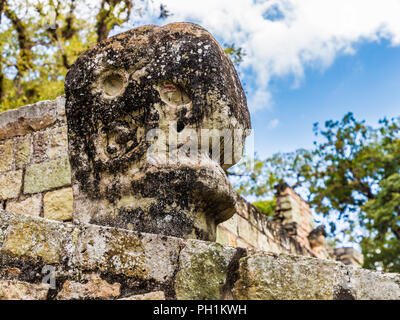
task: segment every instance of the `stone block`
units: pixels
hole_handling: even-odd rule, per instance
[[[24,200],[19,201],[13,200],[7,202],[6,206],[6,210],[12,213],[17,214],[27,214],[35,216],[40,216],[42,204],[42,194],[38,194],[31,197],[29,197]]]
[[[47,132],[48,142],[48,147],[46,151],[46,154],[49,159],[52,159],[68,155],[68,143],[67,126],[61,126],[63,127],[59,127],[52,129]]]
[[[247,249],[254,249],[254,247],[252,246],[247,242],[243,239],[239,237],[237,238],[236,239],[236,247]]]
[[[368,270],[353,266],[346,266],[345,268],[350,279],[348,286],[346,287],[353,297],[350,298],[357,300],[400,300],[400,275],[392,273],[383,273],[381,272]]]
[[[2,200],[16,198],[19,196],[21,188],[22,182],[22,170],[18,170],[16,171],[11,171],[3,173],[0,173],[0,199],[4,199]]]
[[[27,167],[24,179],[24,194],[38,193],[60,187],[67,186],[71,184],[71,171],[69,161],[67,157],[59,159],[37,164],[34,164]]]
[[[90,225],[84,225],[80,234],[75,241],[75,253],[72,262],[77,266],[85,270],[93,270],[115,274],[123,275],[141,280],[154,281],[160,283],[165,283],[171,281],[177,268],[178,258],[178,254],[180,250],[181,240],[176,238],[152,234],[139,234],[127,230]]]
[[[258,253],[241,259],[239,270],[239,280],[235,283],[235,287],[234,291],[238,299],[251,300],[328,300],[334,299],[334,291],[339,281],[341,274],[340,266],[338,263],[319,259],[287,255],[277,255],[270,253]]]
[[[5,254],[22,259],[28,258],[45,263],[52,264],[60,263],[65,256],[68,248],[71,248],[71,239],[74,235],[74,226],[66,224],[51,221],[28,215],[18,215],[2,211],[0,215],[1,219],[0,224],[0,242],[2,245],[0,248],[0,255]]]
[[[44,217],[48,219],[57,220],[63,221],[72,220],[73,204],[73,197],[72,188],[65,188],[58,190],[49,192],[45,194],[43,202],[44,202]]]
[[[240,216],[237,217],[238,221],[238,236],[242,238],[252,246],[256,248],[258,244],[258,230],[250,224],[248,220],[245,219]]]
[[[12,140],[8,140],[4,141],[0,141],[0,172],[3,171],[7,171],[12,170],[13,162],[13,149],[14,141]]]
[[[228,235],[229,242],[228,245],[233,247],[237,247],[237,243],[236,242],[237,236],[229,232]]]
[[[120,283],[109,284],[106,280],[101,279],[99,275],[94,274],[84,283],[67,280],[63,285],[62,290],[58,294],[56,298],[58,300],[75,300],[110,299],[114,299],[120,295]]]
[[[44,300],[47,298],[47,294],[49,289],[49,285],[40,283],[41,284],[34,284],[25,282],[10,280],[0,280],[0,300]]]
[[[56,221],[25,215],[16,215],[0,209],[0,255],[6,255],[15,259],[29,259],[47,264],[57,265],[61,271],[67,269],[93,272],[128,278],[133,278],[140,283],[146,281],[165,285],[170,284],[175,275],[178,263],[178,258],[182,245],[182,239],[153,234],[142,234],[122,229],[82,224],[78,226],[73,224]],[[80,277],[72,279],[76,282]]]
[[[16,139],[15,152],[15,163],[18,169],[25,165],[29,163],[30,163],[31,157],[31,139],[30,135],[19,139]]]
[[[65,97],[61,96],[54,100],[50,101],[43,101],[16,109],[7,111],[0,114],[0,140],[3,140],[32,133],[33,132],[46,128],[54,124],[60,116],[61,119],[65,103]]]
[[[269,243],[269,240],[265,234],[259,233],[258,236],[258,242],[257,249],[269,252],[270,251],[271,251]]]
[[[216,242],[221,244],[224,245],[229,245],[229,231],[219,225],[217,228],[216,237]]]
[[[49,136],[47,131],[40,131],[42,132],[38,132],[33,135],[33,162],[38,163],[44,162],[44,161],[48,160],[47,153],[47,151],[49,143]]]
[[[237,234],[238,232],[238,219],[239,215],[238,214],[234,214],[232,217],[224,222],[218,225],[225,228],[234,234]]]
[[[222,246],[218,244],[193,240],[188,240],[180,255],[178,273],[176,274],[175,289],[177,299],[182,300],[186,300],[193,299],[198,300],[223,299],[223,288],[227,281],[228,267],[237,252],[237,249]]]

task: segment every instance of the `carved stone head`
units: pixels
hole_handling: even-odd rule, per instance
[[[215,240],[216,225],[232,216],[235,211],[235,193],[224,171],[239,160],[243,151],[244,140],[250,128],[250,120],[244,93],[236,72],[230,60],[212,36],[198,25],[187,23],[176,23],[161,27],[152,25],[136,28],[108,39],[94,46],[81,55],[70,69],[65,81],[70,157],[74,195],[74,221],[120,227],[145,232],[158,233],[185,238]],[[233,156],[225,162],[221,162],[223,152]]]

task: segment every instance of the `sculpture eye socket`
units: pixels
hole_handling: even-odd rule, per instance
[[[111,72],[113,73],[106,74],[103,78],[101,84],[102,82],[102,89],[105,96],[105,97],[112,98],[118,96],[122,94],[125,88],[127,80],[124,76],[124,75],[117,72]]]

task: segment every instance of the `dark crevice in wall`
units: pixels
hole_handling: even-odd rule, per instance
[[[237,248],[236,252],[229,264],[227,268],[227,276],[225,284],[222,289],[222,299],[227,300],[236,300],[236,298],[233,291],[235,283],[239,278],[239,268],[240,264],[239,260],[244,257],[247,256],[247,250],[243,248]]]
[[[182,242],[179,246],[179,250],[177,255],[176,266],[170,284],[167,288],[169,290],[164,291],[164,293],[167,301],[168,300],[174,300],[178,299],[176,297],[175,287],[174,285],[176,281],[176,276],[179,270],[179,266],[181,253],[184,248],[185,248],[185,244]]]

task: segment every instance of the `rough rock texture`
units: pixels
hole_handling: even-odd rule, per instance
[[[138,295],[134,295],[129,297],[118,299],[121,300],[165,300],[165,297],[164,292],[160,291],[156,291],[158,292],[152,292],[144,294]]]
[[[238,161],[242,155],[245,136],[249,135],[250,121],[245,95],[236,72],[230,60],[213,37],[200,26],[188,23],[176,23],[161,27],[152,25],[136,28],[103,41],[83,53],[71,67],[67,75],[65,84],[72,183],[74,187],[74,220],[180,237],[215,240],[216,225],[232,216],[235,211],[235,193],[223,170],[228,168]],[[234,151],[229,153],[230,159],[221,163],[219,155],[233,145]],[[214,130],[205,139],[199,139],[205,129]],[[216,146],[208,146],[210,138],[217,139]],[[226,137],[219,134],[224,130],[228,132]],[[220,152],[215,155],[213,149],[218,147]]]
[[[179,262],[179,270],[176,275],[175,288],[177,299],[190,300],[198,300],[211,299],[218,300],[224,298],[225,293],[224,288],[227,284],[230,266],[238,252],[236,249],[227,247],[225,248],[218,244],[213,244],[202,242],[188,240],[185,247],[181,252]]]
[[[139,233],[122,229],[84,224],[75,225],[22,214],[15,215],[0,210],[0,299],[194,299],[400,299],[400,275],[376,272],[342,264],[338,262],[307,257],[259,252],[224,246],[215,243],[196,240],[186,240],[162,235]],[[47,273],[44,267],[54,269],[54,287],[43,279]]]
[[[73,199],[72,188],[64,188],[62,189],[46,193],[43,200],[44,204],[44,217],[48,219],[64,221],[72,220],[73,204]],[[11,212],[15,211],[9,210]]]
[[[71,175],[68,155],[67,128],[65,114],[65,100],[62,96],[54,100],[41,102],[5,112],[0,114],[0,206],[10,212],[43,216],[46,209],[42,199],[50,197],[46,193],[57,191],[64,185],[71,187]],[[71,193],[59,194],[57,201],[60,208],[68,208],[67,212],[72,210],[72,202]],[[60,213],[55,216],[57,218]]]
[[[294,256],[281,254],[257,253],[240,259],[239,279],[235,284],[234,292],[238,299],[279,300],[329,300],[333,299],[342,300],[369,300],[400,299],[400,274],[386,274],[345,265],[332,261],[307,257]]]
[[[275,221],[270,221],[254,207],[236,195],[224,171],[240,159],[250,121],[243,90],[231,62],[209,33],[197,25],[181,23],[163,27],[149,26],[134,29],[104,41],[85,52],[71,68],[66,80],[66,107],[64,97],[0,114],[0,299],[119,299],[134,300],[157,299],[400,299],[399,274],[384,274],[350,266],[333,261],[310,258],[303,255],[333,258],[326,249],[322,227],[314,229],[310,208],[295,192],[286,186],[280,188]],[[344,262],[357,264],[363,259],[346,249],[335,253]],[[215,240],[217,223],[225,220],[217,240],[232,247],[188,238]],[[256,252],[253,248],[280,253],[294,253],[302,256]],[[228,161],[223,157],[233,144]],[[203,136],[204,129],[218,129],[210,132]],[[62,222],[73,218],[73,223]]]
[[[8,146],[13,146],[12,150],[7,149],[6,153],[0,155],[0,163],[5,162],[4,168],[10,169],[11,160],[11,171],[0,171],[0,182],[0,204],[10,212],[32,214],[51,219],[71,220],[71,211],[74,203],[71,197],[71,184],[64,187],[56,187],[52,189],[38,192],[43,188],[36,189],[37,193],[31,194],[25,194],[22,185],[25,178],[32,171],[27,169],[33,165],[43,164],[44,168],[55,160],[63,158],[68,154],[67,133],[67,127],[65,121],[64,109],[65,101],[64,97],[60,97],[53,101],[48,101],[29,106],[36,111],[39,107],[45,111],[51,106],[57,106],[57,120],[51,126],[35,131],[30,130],[22,135],[1,141]],[[293,230],[288,230],[287,225],[269,219],[241,197],[237,196],[235,200],[236,212],[231,219],[217,226],[217,242],[228,246],[258,249],[270,252],[295,254],[299,255],[316,256],[320,258],[327,258],[326,251],[324,246],[311,248],[306,238],[293,235]],[[20,114],[19,109],[0,114],[0,121],[3,117],[15,122],[16,116]],[[293,193],[294,200],[301,203],[295,207],[312,213],[308,210],[304,210],[306,203]],[[58,168],[54,171],[60,175],[64,175],[65,171]],[[240,237],[238,227],[240,218],[241,222]],[[254,248],[255,238],[257,238],[257,246]],[[342,261],[347,264],[347,258]],[[15,172],[22,174],[15,176]],[[2,199],[1,195],[8,195]],[[245,222],[250,226],[244,226]],[[307,223],[308,219],[303,219]],[[299,229],[303,228],[300,224]],[[353,258],[352,263],[356,262]]]
[[[118,283],[110,284],[106,281],[101,279],[98,274],[91,275],[86,283],[81,283],[68,280],[64,282],[62,289],[57,295],[56,299],[61,300],[76,300],[105,299],[111,299],[120,296],[120,284]]]
[[[58,99],[51,101],[43,101],[35,104],[22,107],[16,110],[12,110],[2,113],[2,117],[0,119],[0,140],[9,139],[14,137],[23,135],[44,129],[54,124],[59,118],[63,117],[64,110],[59,109],[60,105]]]
[[[47,294],[49,290],[49,285],[45,284],[33,284],[25,282],[8,280],[0,280],[0,300],[44,300],[47,298]]]
[[[313,299],[330,300],[334,298],[334,287],[338,281],[339,273],[339,269],[337,263],[327,260],[320,260],[302,257],[298,260],[296,256],[291,256],[271,254],[258,254],[244,258],[240,263],[240,279],[235,285],[235,294],[239,299],[292,300],[296,299],[307,300]]]

